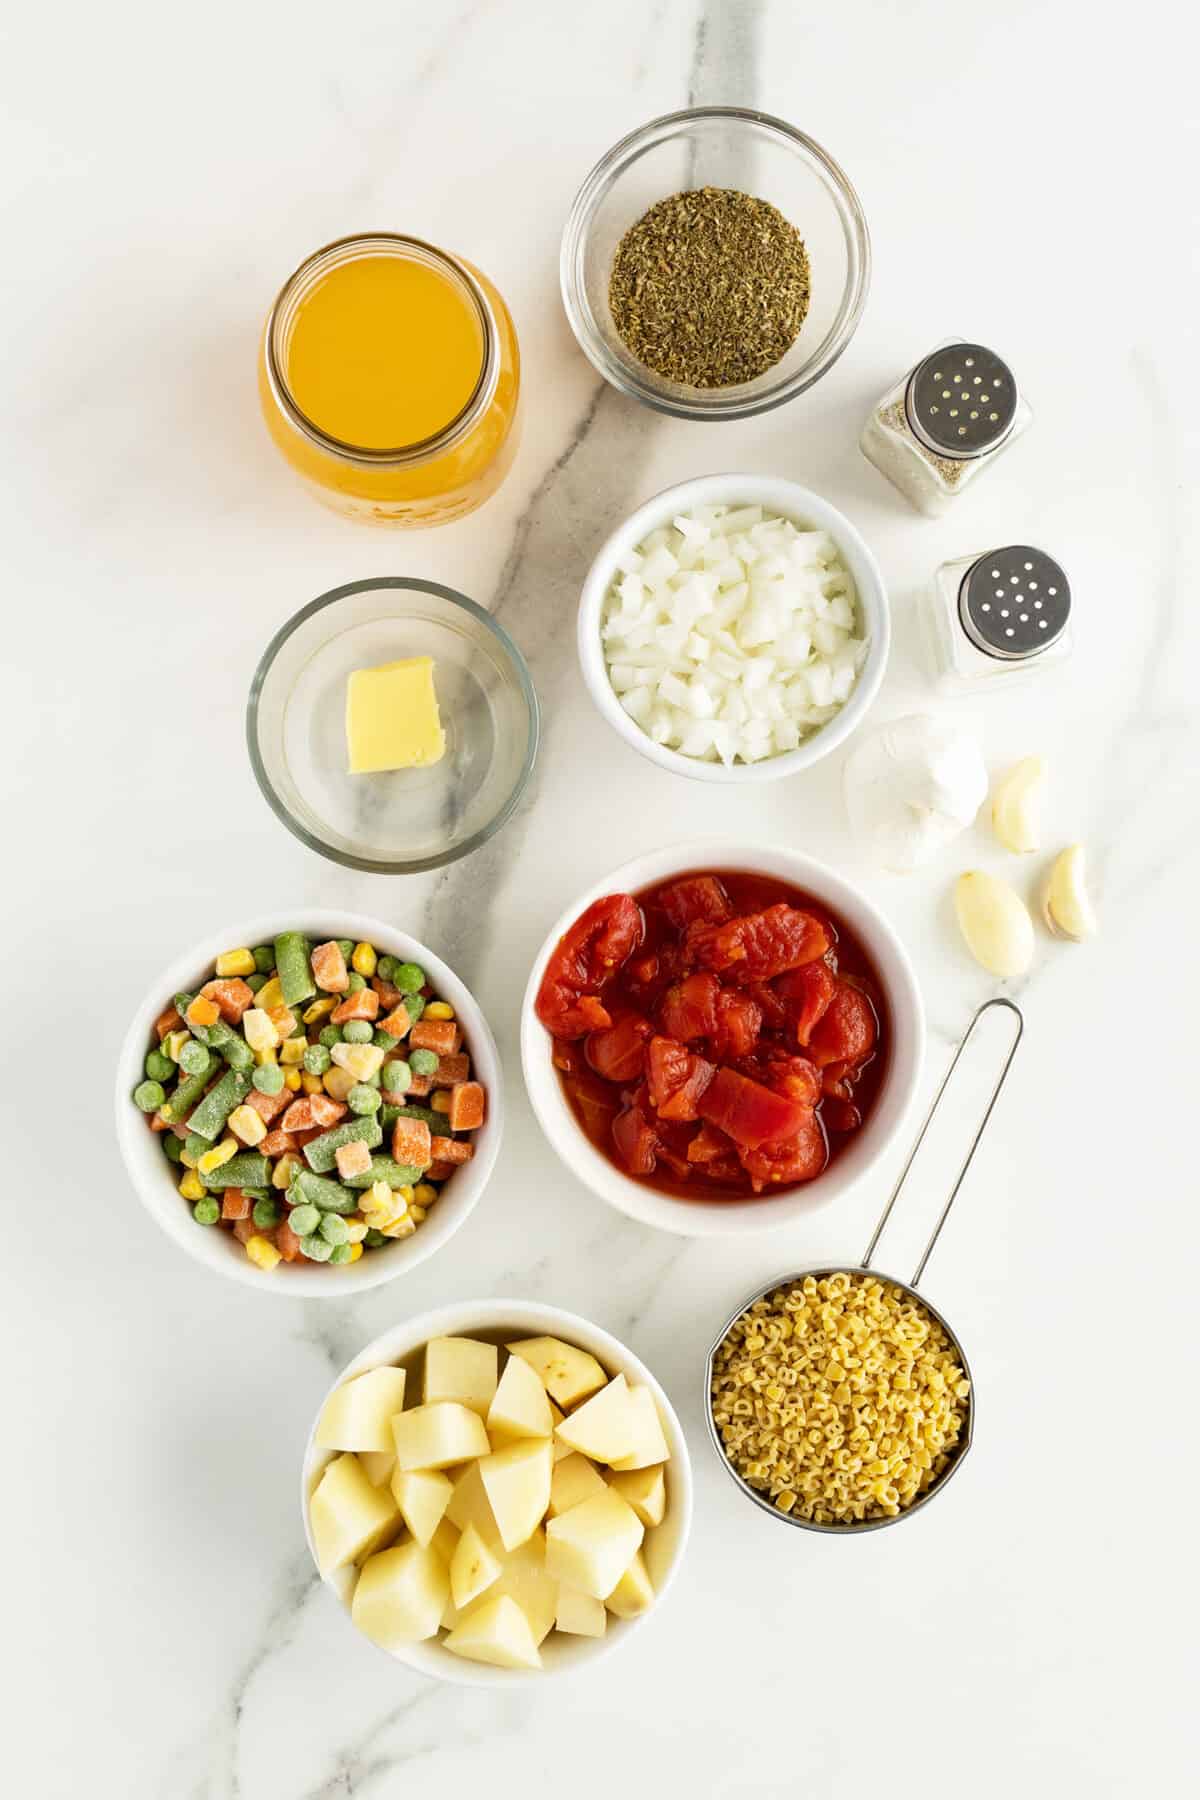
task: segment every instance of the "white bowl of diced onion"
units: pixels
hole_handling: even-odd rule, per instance
[[[578,621],[579,656],[585,681],[599,711],[625,741],[657,765],[702,781],[770,781],[803,771],[837,748],[861,722],[879,690],[891,641],[886,591],[874,557],[854,525],[826,499],[784,478],[722,473],[678,484],[644,503],[602,545],[583,584]]]

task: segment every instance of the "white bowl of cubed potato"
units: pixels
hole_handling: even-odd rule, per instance
[[[683,1431],[670,1400],[649,1369],[620,1340],[578,1315],[540,1303],[500,1299],[461,1302],[405,1322],[375,1339],[347,1365],[323,1399],[304,1454],[301,1496],[305,1535],[315,1565],[355,1627],[398,1661],[431,1677],[472,1686],[512,1685],[577,1670],[616,1648],[658,1610],[682,1560],[692,1520],[692,1472]]]

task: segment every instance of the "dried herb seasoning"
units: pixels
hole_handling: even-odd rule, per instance
[[[773,205],[737,190],[707,187],[671,195],[650,208],[624,235],[614,255],[608,301],[616,330],[630,353],[655,373],[680,384],[703,388],[727,387],[754,379],[780,360],[796,339],[809,308],[810,264],[800,233]]]

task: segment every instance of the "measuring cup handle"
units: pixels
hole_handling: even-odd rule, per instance
[[[1016,1020],[1016,1029],[1009,1050],[992,1091],[985,1112],[958,1172],[955,1182],[914,1272],[910,1285],[917,1286],[952,1208],[1004,1085],[1024,1031],[1024,1018],[1018,1006],[1006,997],[997,996],[980,1006],[959,1043],[945,1075],[936,1093],[907,1159],[874,1230],[860,1264],[864,1270],[870,1267],[872,1257],[960,1059],[981,1019],[993,1008],[1004,1008]]]

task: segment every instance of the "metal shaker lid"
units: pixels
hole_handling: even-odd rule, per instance
[[[971,460],[996,447],[1012,428],[1018,401],[1016,383],[1005,361],[982,345],[960,342],[932,352],[910,375],[905,394],[906,417],[916,437],[937,454],[956,460]]]
[[[1045,552],[1028,545],[1010,545],[979,557],[964,576],[959,588],[959,616],[967,636],[984,654],[1007,661],[1031,661],[1055,643],[1067,625],[1071,606],[1069,582],[1061,566]]]

